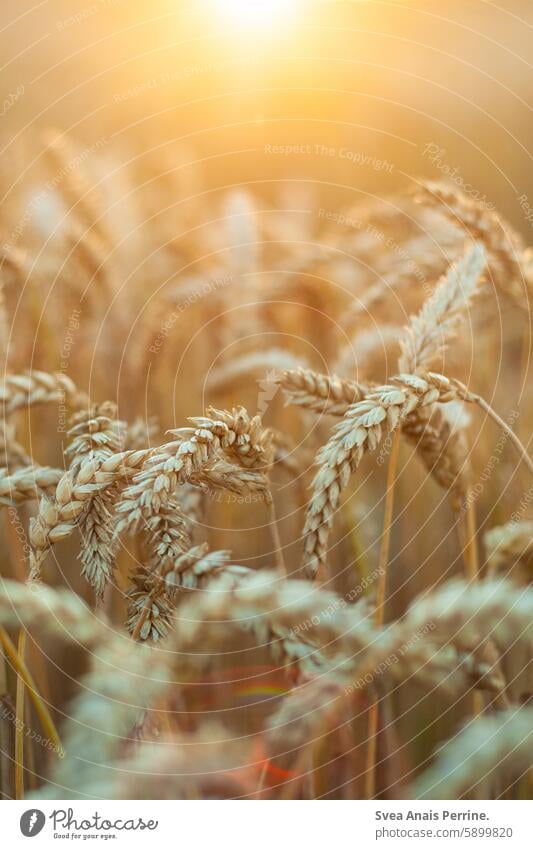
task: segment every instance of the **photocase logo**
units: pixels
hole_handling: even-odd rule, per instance
[[[20,823],[20,828],[23,835],[27,837],[33,837],[40,833],[45,824],[46,818],[44,813],[37,809],[32,809],[27,811],[21,816]]]

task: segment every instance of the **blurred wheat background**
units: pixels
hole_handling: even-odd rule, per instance
[[[204,798],[531,797],[531,716],[531,429],[533,410],[530,384],[533,196],[531,157],[533,70],[530,59],[533,11],[529,2],[366,2],[202,0],[50,0],[34,3],[4,0],[0,14],[2,93],[0,100],[0,227],[2,299],[2,557],[1,797]]]

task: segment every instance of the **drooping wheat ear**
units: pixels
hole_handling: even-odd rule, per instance
[[[142,566],[132,575],[127,593],[128,601],[126,627],[133,639],[142,642],[156,643],[167,635],[171,624],[174,608],[172,601],[160,588],[156,591],[153,585],[154,577],[152,570],[146,566]]]
[[[82,564],[82,574],[94,590],[97,604],[101,603],[106,585],[112,576],[117,543],[114,531],[113,508],[118,492],[117,487],[111,487],[100,493],[95,493],[77,520],[82,542],[80,556]],[[105,402],[76,413],[71,420],[71,426],[68,432],[69,443],[65,451],[66,456],[71,458],[70,473],[75,481],[80,469],[89,461],[99,463],[119,452],[122,432],[122,423],[116,420],[116,405],[111,402]]]
[[[217,455],[224,453],[245,467],[252,469],[270,466],[272,454],[270,434],[263,429],[259,416],[250,417],[244,408],[237,408],[230,412],[209,408],[206,417],[190,418],[195,428],[183,428],[171,431],[177,439],[158,448],[149,456],[142,469],[135,477],[131,486],[126,489],[117,509],[120,519],[121,530],[135,527],[143,520],[158,512],[178,486],[190,481],[192,476],[202,471]]]
[[[224,591],[229,592],[237,591],[254,573],[250,569],[230,562],[230,553],[226,551],[209,551],[206,543],[190,548],[178,556],[140,570],[135,577],[130,596],[129,616],[127,627],[136,639],[155,642],[168,634],[172,612],[178,597],[176,592],[184,589],[209,590],[218,577],[222,577],[224,581]],[[325,661],[318,650],[275,622],[253,620],[249,625],[260,645],[268,646],[275,660],[284,665],[293,665],[308,674],[316,674],[325,669]]]
[[[530,650],[533,645],[533,589],[520,590],[507,581],[492,581],[469,583],[457,579],[445,584],[441,589],[421,597],[413,602],[404,618],[382,638],[374,644],[365,661],[369,669],[377,668],[387,658],[402,650],[402,646],[408,646],[417,635],[430,634],[429,638],[434,645],[451,644],[469,653],[491,639],[503,655],[508,646],[521,643]]]
[[[191,545],[189,530],[179,504],[176,500],[170,499],[158,512],[144,521],[144,537],[148,552],[147,562],[133,573],[127,593],[128,599],[128,609],[127,628],[134,638],[143,641],[157,641],[166,635],[174,607],[171,599],[167,598],[161,578],[161,571],[166,568],[171,569],[173,565]],[[120,533],[119,525],[116,533]]]
[[[400,372],[409,374],[430,369],[436,358],[442,354],[469,306],[486,263],[486,255],[484,247],[480,244],[475,244],[460,262],[452,266],[438,284],[434,292],[425,302],[420,312],[410,320],[410,324],[400,345],[401,351],[398,367]]]
[[[402,374],[392,379],[390,384],[373,388],[363,400],[351,406],[327,443],[318,453],[317,458],[320,468],[313,482],[313,494],[308,508],[304,531],[304,567],[307,577],[315,578],[319,568],[325,569],[329,535],[335,512],[339,504],[341,492],[367,452],[374,450],[381,441],[384,432],[392,431],[417,409],[457,399],[457,394],[450,380],[443,376],[430,373],[424,377]]]
[[[525,580],[531,580],[531,567],[533,563],[533,521],[512,521],[502,526],[494,527],[484,535],[484,544],[487,555],[487,563],[488,573],[492,575],[506,568],[512,572],[514,567],[523,566],[525,571]]]
[[[5,467],[12,471],[24,466],[29,466],[33,464],[32,458],[26,452],[22,445],[17,442],[15,426],[4,418],[0,423],[0,467]]]
[[[530,706],[501,712],[475,720],[470,723],[438,752],[434,763],[414,784],[410,793],[411,798],[426,799],[457,799],[467,795],[477,798],[476,787],[486,779],[494,780],[497,776],[510,783],[523,775],[525,771],[533,766],[533,710]]]
[[[16,629],[21,627],[35,629],[42,637],[76,642],[89,649],[107,638],[108,627],[103,618],[91,611],[87,605],[73,592],[63,589],[51,589],[40,583],[33,584],[29,586],[16,581],[2,580],[0,587],[0,624],[9,629]]]
[[[208,389],[213,392],[223,392],[231,385],[249,376],[257,376],[272,375],[272,381],[278,375],[286,370],[299,368],[304,365],[302,359],[283,349],[273,348],[262,351],[250,351],[219,366],[211,371],[208,377]]]
[[[186,546],[186,540],[183,536],[174,546],[172,554],[161,559],[154,557],[153,562],[146,567],[142,567],[133,577],[133,584],[128,593],[129,598],[127,628],[134,638],[143,641],[156,642],[167,635],[175,606],[175,590],[182,588],[198,588],[202,579],[217,573],[229,564],[229,552],[219,551],[209,552],[207,544],[190,547]],[[148,520],[149,524],[159,520],[160,513]]]
[[[238,567],[224,567],[198,583],[202,590],[180,605],[178,630],[169,636],[169,646],[180,653],[195,652],[194,663],[210,662],[212,652],[218,650],[231,625],[235,628],[243,625],[252,630],[260,645],[268,646],[275,659],[284,664],[292,664],[308,677],[327,674],[345,685],[362,690],[372,682],[377,674],[386,673],[403,682],[410,675],[432,688],[438,687],[455,695],[474,685],[492,692],[501,692],[504,683],[486,664],[472,663],[468,656],[458,659],[456,650],[442,649],[425,638],[411,639],[404,647],[405,635],[402,630],[401,649],[393,656],[388,654],[380,667],[369,667],[367,661],[377,655],[376,643],[380,647],[388,637],[388,629],[377,630],[368,617],[365,604],[348,605],[343,598],[333,593],[313,587],[307,581],[280,580],[279,573],[269,572],[258,573]],[[200,656],[197,651],[200,640],[205,655]],[[183,582],[183,571],[178,579]]]
[[[19,504],[39,498],[45,495],[52,495],[58,483],[64,473],[59,469],[31,465],[20,468],[9,474],[9,469],[0,469],[0,504],[8,506]]]
[[[436,406],[433,410],[424,411],[422,408],[406,418],[402,425],[402,435],[416,446],[417,453],[427,470],[440,486],[451,494],[451,502],[454,509],[458,510],[466,497],[468,490],[469,466],[469,447],[466,437],[463,419],[454,422],[448,414],[448,410],[454,406],[455,402],[451,402],[443,407]]]
[[[75,476],[69,471],[63,475],[57,486],[54,500],[42,498],[38,516],[30,520],[30,542],[32,546],[32,552],[30,556],[30,577],[34,580],[39,579],[41,566],[51,546],[60,540],[70,536],[78,525],[80,518],[86,511],[95,496],[129,480],[144,462],[149,450],[121,452],[101,461],[87,460]]]
[[[192,543],[188,518],[183,514],[179,500],[171,499],[161,506],[158,512],[142,520],[149,553],[148,563],[133,576],[133,585],[128,593],[130,600],[127,625],[134,638],[158,640],[166,634],[172,609],[171,599],[165,597],[164,574],[183,567],[183,556],[189,556]],[[268,479],[260,472],[239,467],[222,460],[217,460],[214,464],[191,475],[190,481],[208,492],[220,490],[229,490],[241,496],[257,491],[265,500],[270,498]],[[117,525],[117,535],[122,532],[136,530],[138,524],[130,525],[122,518]],[[209,557],[209,569],[214,568],[215,557]]]
[[[62,402],[74,409],[82,408],[88,404],[88,399],[86,395],[78,390],[73,382],[64,374],[51,374],[33,370],[19,374],[8,374],[4,376],[0,386],[0,403],[3,409],[3,414],[7,416],[18,410],[46,403]]]
[[[156,642],[168,634],[172,613],[178,598],[177,592],[186,589],[216,590],[218,578],[223,579],[225,593],[238,592],[254,574],[250,569],[230,562],[230,553],[226,551],[209,551],[206,543],[189,548],[171,558],[160,559],[152,565],[138,570],[133,580],[133,585],[129,593],[130,600],[127,626],[134,639]],[[254,619],[248,624],[259,644],[268,647],[274,659],[281,664],[293,666],[308,675],[326,671],[326,662],[315,646],[309,644],[297,634],[293,634],[279,623],[267,619],[263,621]],[[207,654],[204,662],[210,662]]]
[[[333,415],[343,415],[349,406],[361,400],[368,392],[369,386],[349,380],[342,379],[334,375],[326,375],[307,369],[298,369],[284,372],[279,381],[285,394],[288,404],[299,406],[321,413]]]
[[[101,404],[92,405],[87,409],[76,413],[71,417],[67,433],[68,441],[65,453],[70,460],[69,470],[75,475],[84,463],[89,459],[96,461],[107,458],[112,454],[118,453],[120,446],[121,428],[120,424],[116,419],[116,405],[112,402],[105,402]]]
[[[226,490],[243,497],[252,493],[268,501],[270,497],[270,488],[268,476],[261,471],[240,467],[221,458],[190,476],[190,482],[204,491],[212,494],[218,491]]]
[[[192,484],[183,484],[177,491],[177,500],[187,525],[191,541],[196,541],[199,529],[205,524],[207,510],[206,495],[206,491]]]
[[[528,311],[528,294],[531,290],[532,283],[522,241],[518,234],[494,212],[488,208],[484,202],[470,199],[453,186],[438,182],[430,182],[416,188],[416,201],[439,209],[446,218],[457,226],[462,227],[469,236],[485,246],[495,285],[504,293],[511,298],[518,307],[524,311]]]

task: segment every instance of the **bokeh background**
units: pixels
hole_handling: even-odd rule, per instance
[[[74,0],[38,2],[3,0],[1,18],[2,93],[5,99],[23,87],[24,93],[1,118],[2,148],[18,147],[41,128],[56,126],[70,131],[87,146],[106,137],[109,153],[130,148],[137,152],[179,140],[184,147],[184,163],[201,160],[206,191],[243,182],[268,195],[274,181],[296,180],[320,183],[322,193],[339,205],[363,190],[394,189],[414,176],[437,177],[441,170],[423,153],[429,143],[444,149],[439,161],[492,200],[519,230],[529,231],[517,197],[532,190],[529,144],[533,123],[531,108],[533,73],[530,58],[533,10],[528,0],[508,0],[503,3],[428,0],[424,2],[322,2],[295,0],[258,4],[271,9],[262,21],[239,9],[245,0]],[[387,160],[393,168],[381,171],[340,157],[339,150],[343,148]],[[313,152],[285,156],[266,153],[265,146],[278,144],[313,145]],[[315,151],[315,144],[337,149],[337,156]]]

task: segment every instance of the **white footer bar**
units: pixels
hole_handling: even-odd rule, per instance
[[[471,847],[533,847],[532,803],[507,801],[467,802],[380,802],[358,801],[349,802],[175,801],[98,801],[0,802],[1,846],[12,847],[21,845],[39,847],[79,844],[133,847],[183,847],[193,845],[199,849],[276,849],[293,845],[310,849],[328,849],[333,843],[355,849],[366,849],[370,846],[383,847]]]

